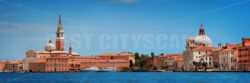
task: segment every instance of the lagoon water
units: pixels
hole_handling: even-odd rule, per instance
[[[73,72],[71,73],[0,73],[0,83],[56,83],[54,82],[61,83],[250,83],[250,73],[248,72]]]

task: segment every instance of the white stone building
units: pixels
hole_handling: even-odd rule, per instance
[[[206,63],[207,64],[207,68],[210,69],[212,68],[214,64],[213,65],[214,60],[213,62],[213,56],[210,54],[205,55],[201,56],[201,61],[202,63]]]

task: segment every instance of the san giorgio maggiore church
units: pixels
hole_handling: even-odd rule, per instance
[[[128,52],[116,53],[109,53],[101,54],[94,56],[80,56],[80,54],[72,52],[72,48],[70,45],[68,52],[64,50],[64,34],[61,17],[59,15],[59,20],[57,29],[56,34],[55,44],[53,43],[51,39],[49,39],[48,43],[45,45],[44,50],[37,50],[29,49],[26,53],[26,57],[23,61],[23,67],[22,69],[26,71],[35,72],[61,72],[74,71],[78,71],[87,69],[91,68],[98,69],[104,69],[108,68],[111,69],[111,68],[117,71],[119,71],[123,69],[124,68],[129,68],[129,64],[132,62],[135,63],[135,59],[132,53]]]

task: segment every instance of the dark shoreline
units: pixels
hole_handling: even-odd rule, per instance
[[[130,73],[137,72],[145,72],[146,73],[151,72],[155,72],[170,73],[174,73],[179,72],[177,73],[181,72],[179,73],[183,72],[198,73],[207,73],[222,72],[226,73],[233,72],[240,72],[244,73],[242,72],[250,73],[250,71],[120,71],[116,73],[123,72],[132,72]],[[83,73],[81,72],[0,72],[1,73]],[[102,72],[96,72],[99,73],[104,73]],[[86,72],[84,73],[88,73],[90,72]]]

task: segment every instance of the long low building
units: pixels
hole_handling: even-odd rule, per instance
[[[124,68],[129,68],[130,63],[130,59],[132,61],[134,60],[134,56],[131,54],[127,54],[126,56],[120,56],[122,57],[127,57],[125,58],[105,58],[98,56],[61,56],[45,58],[40,59],[36,60],[33,60],[33,61],[29,63],[29,66],[30,72],[62,72],[77,71],[84,70],[91,67],[98,67],[99,69],[103,69],[111,67],[116,68],[118,72]],[[109,56],[111,56],[112,57],[121,57],[119,56],[121,55],[116,55],[112,56],[113,54]],[[125,53],[120,53],[123,54]]]

